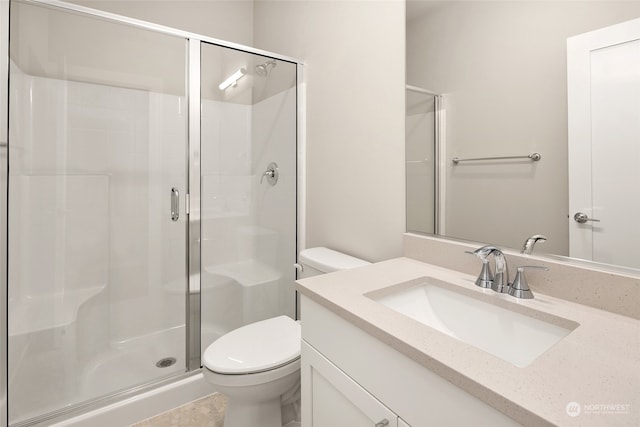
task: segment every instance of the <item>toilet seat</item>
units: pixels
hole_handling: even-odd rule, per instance
[[[285,365],[266,371],[242,375],[243,374],[223,374],[212,371],[205,366],[203,370],[203,375],[208,382],[218,386],[233,387],[237,388],[257,386],[280,380],[281,379],[293,375],[299,378],[300,376],[301,360],[298,356],[298,358]]]
[[[301,344],[301,329],[299,323],[286,316],[281,316],[246,325],[224,335],[210,345],[205,351],[203,357],[203,364],[210,372],[225,375],[236,375],[265,373],[281,367],[286,367],[294,370],[299,367],[299,363]]]

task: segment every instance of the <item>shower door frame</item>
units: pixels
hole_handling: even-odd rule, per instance
[[[8,296],[7,289],[8,281],[8,241],[7,237],[8,229],[8,153],[8,144],[9,66],[9,1],[0,0],[0,101],[2,105],[0,116],[0,198],[2,202],[0,206],[0,381],[2,385],[0,396],[0,425],[4,426],[8,425],[8,407],[7,403],[8,393],[8,324],[7,317],[8,309],[7,304]]]
[[[109,394],[18,423],[17,425],[35,425],[68,419],[201,373],[200,300],[201,294],[201,245],[200,205],[201,175],[200,159],[201,145],[201,43],[207,43],[296,64],[296,178],[296,249],[305,248],[305,228],[304,215],[306,196],[305,183],[306,179],[305,160],[306,147],[305,128],[305,85],[303,75],[304,63],[298,59],[251,47],[115,14],[55,0],[17,0],[23,3],[86,16],[182,38],[186,40],[186,92],[188,109],[186,166],[187,184],[185,207],[188,218],[186,250],[186,291],[185,348],[186,372],[126,390]],[[2,390],[0,396],[0,425],[8,426],[8,332],[7,328],[8,250],[8,212],[9,146],[8,136],[9,118],[9,33],[10,3],[15,0],[0,0],[0,100],[3,104],[0,115],[0,199],[6,201],[0,211],[0,302],[0,378]],[[297,292],[295,292],[296,312],[297,317]]]
[[[434,219],[433,223],[435,235],[445,235],[445,215],[446,193],[445,189],[446,177],[446,168],[441,166],[446,164],[446,154],[445,131],[446,128],[444,94],[431,91],[417,86],[405,84],[405,93],[408,91],[432,97],[434,101],[434,130],[433,134],[434,142],[434,149],[433,153],[434,161],[433,187],[434,195],[434,205],[433,209]],[[404,179],[408,179],[407,175]]]

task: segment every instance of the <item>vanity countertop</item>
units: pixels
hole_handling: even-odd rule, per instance
[[[398,258],[363,267],[299,280],[296,288],[305,295],[411,359],[524,425],[599,426],[640,426],[640,321],[635,319],[537,293],[533,300],[518,300],[510,296],[479,288],[473,284],[475,277],[407,258]],[[492,355],[435,330],[380,304],[364,295],[387,287],[421,278],[433,277],[479,293],[483,293],[578,323],[578,327],[527,366],[519,368]],[[569,417],[567,407],[574,402],[581,406],[581,414]]]

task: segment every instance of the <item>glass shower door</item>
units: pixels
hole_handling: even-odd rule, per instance
[[[9,415],[11,424],[35,418],[54,411],[185,371],[186,239],[188,222],[183,203],[187,188],[186,39],[48,7],[13,1],[11,11],[9,159],[8,365]]]
[[[406,230],[411,231],[432,234],[439,232],[438,227],[437,168],[438,163],[436,159],[438,142],[438,96],[413,86],[407,86],[406,95],[406,133],[405,137],[406,165]]]
[[[203,43],[201,51],[201,171],[201,301],[202,309],[201,350],[225,333],[249,323],[281,315],[295,316],[294,267],[296,260],[296,98],[297,64],[210,44]]]

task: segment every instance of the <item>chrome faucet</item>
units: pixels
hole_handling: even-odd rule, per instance
[[[486,245],[472,252],[469,252],[480,258],[483,262],[483,267],[481,273],[476,281],[476,285],[485,288],[490,288],[495,291],[501,293],[507,293],[509,289],[509,275],[507,261],[502,251],[497,247],[490,245]],[[493,255],[495,262],[495,275],[492,277],[487,258],[489,255]]]
[[[535,245],[538,241],[543,242],[547,241],[547,237],[543,235],[533,235],[527,239],[524,244],[521,250],[521,253],[529,255],[532,254]]]
[[[475,282],[476,285],[485,288],[490,288],[496,292],[501,293],[507,293],[514,297],[524,299],[529,299],[533,298],[533,294],[530,289],[524,271],[526,269],[535,269],[548,270],[548,268],[543,266],[522,266],[517,268],[517,273],[513,283],[509,283],[509,275],[507,261],[502,251],[497,247],[490,245],[486,245],[472,252],[466,250],[466,253],[475,255],[483,261],[483,266],[480,274]],[[495,275],[492,275],[488,259],[488,255],[493,255],[495,260]],[[531,239],[538,237],[544,238],[544,236],[532,236]]]

